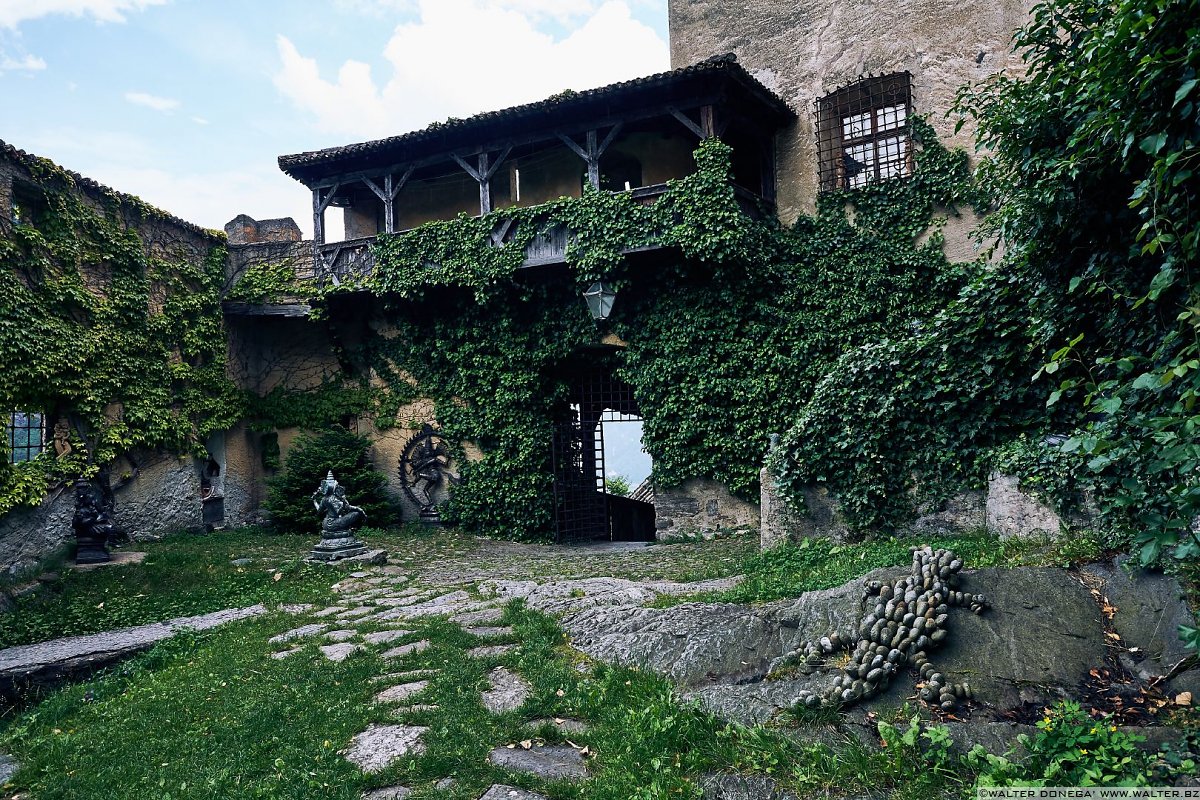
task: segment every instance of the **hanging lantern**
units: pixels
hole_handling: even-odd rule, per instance
[[[604,322],[610,316],[617,292],[602,281],[597,281],[586,290],[583,295],[593,319],[598,322]]]

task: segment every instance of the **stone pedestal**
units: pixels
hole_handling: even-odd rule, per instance
[[[312,549],[309,559],[317,561],[335,561],[367,553],[367,545],[350,533],[344,536],[335,538],[324,538]]]
[[[105,563],[111,561],[112,557],[106,547],[106,542],[101,539],[89,539],[82,537],[77,537],[77,547],[75,559],[76,564],[81,565]]]

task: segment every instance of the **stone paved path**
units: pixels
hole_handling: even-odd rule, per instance
[[[484,541],[470,551],[447,558],[425,559],[417,569],[396,564],[365,568],[335,577],[332,589],[340,599],[337,604],[303,613],[299,625],[274,636],[268,642],[273,658],[287,658],[306,651],[337,662],[370,650],[395,666],[370,680],[378,686],[370,702],[386,707],[398,724],[373,724],[352,738],[341,753],[368,775],[425,752],[426,717],[416,717],[422,725],[409,724],[413,714],[437,714],[439,705],[424,702],[439,674],[439,669],[404,669],[405,664],[432,646],[424,631],[441,619],[457,625],[477,641],[465,654],[491,668],[478,701],[492,714],[520,713],[534,688],[506,659],[519,648],[513,627],[502,624],[504,605],[517,598],[532,608],[556,614],[587,608],[646,604],[662,596],[732,587],[736,578],[691,582],[671,579],[692,576],[694,545],[647,547],[623,544],[596,547],[562,548]],[[571,745],[547,745],[536,736],[550,728],[561,736],[586,733],[587,724],[579,720],[542,718],[525,724],[531,738],[518,743],[493,742],[488,758],[497,767],[550,780],[584,781],[590,775],[584,749]],[[480,800],[545,800],[543,795],[496,783],[480,796]],[[410,796],[414,787],[394,785],[364,793],[364,800],[391,800]],[[436,788],[448,790],[455,784],[453,775],[436,781]]]

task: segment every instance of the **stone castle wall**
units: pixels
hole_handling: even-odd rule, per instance
[[[669,18],[672,67],[680,67],[731,51],[748,71],[787,102],[798,113],[798,119],[777,137],[778,211],[785,224],[815,209],[818,175],[814,101],[865,76],[907,71],[912,74],[914,110],[926,117],[942,141],[949,146],[972,150],[973,132],[969,126],[955,134],[955,120],[946,118],[959,87],[999,71],[1017,70],[1020,61],[1009,52],[1012,33],[1027,19],[1031,3],[1026,0],[1001,0],[987,5],[935,0],[868,0],[862,3],[823,3],[786,0],[748,0],[732,13],[728,3],[717,0],[669,0]],[[947,254],[953,261],[975,258],[967,235],[976,221],[969,216],[951,219],[946,230]]]

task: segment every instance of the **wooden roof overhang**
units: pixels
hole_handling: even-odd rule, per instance
[[[731,54],[672,71],[582,92],[568,92],[537,102],[434,125],[414,132],[383,139],[278,157],[279,166],[284,172],[313,190],[331,189],[346,182],[404,176],[422,167],[452,159],[471,171],[486,163],[488,153],[503,153],[514,147],[565,138],[582,158],[597,157],[603,147],[593,142],[597,131],[657,117],[673,116],[700,138],[720,133],[730,120],[741,120],[770,133],[795,118],[795,112],[739,65]],[[575,142],[581,135],[588,137],[586,142]]]

